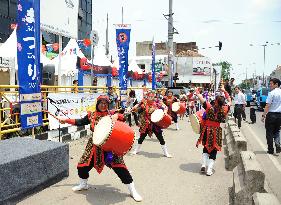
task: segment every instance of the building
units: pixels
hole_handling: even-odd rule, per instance
[[[277,65],[276,69],[270,74],[270,77],[273,78],[279,78],[277,79],[281,80],[281,65]]]
[[[15,27],[17,18],[17,0],[1,0],[0,3],[0,43],[4,43],[8,39]],[[77,20],[78,22],[78,39],[90,38],[90,33],[92,29],[92,0],[79,0],[79,7]],[[54,43],[58,43],[58,35],[42,31],[43,39],[43,44]],[[69,38],[63,36],[63,48],[68,44]],[[85,49],[84,54],[88,57],[90,57],[90,51]],[[61,15],[65,15],[62,12]]]
[[[198,86],[205,86],[212,83],[212,64],[210,59],[198,53],[198,48],[196,42],[182,43],[178,43],[174,42],[174,54],[175,52],[174,61],[174,73],[178,73],[179,80],[177,80],[177,85],[187,86],[191,83]],[[151,72],[151,65],[152,45],[152,41],[147,41],[143,42],[136,42],[136,59],[138,66],[146,72]],[[156,63],[160,63],[163,64],[163,70],[168,72],[168,58],[166,46],[166,43],[161,42],[155,44],[156,48]],[[165,84],[167,84],[168,78],[164,78]]]

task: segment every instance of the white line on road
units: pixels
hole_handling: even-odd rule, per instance
[[[256,140],[265,152],[267,152],[267,148],[263,143],[257,136],[249,125],[245,124],[250,132],[251,132],[252,136],[254,136]],[[269,154],[268,155],[269,157],[272,162],[279,172],[281,172],[281,166],[277,159],[273,156]]]

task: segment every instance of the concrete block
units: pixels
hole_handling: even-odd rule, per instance
[[[230,126],[230,130],[232,133],[239,132],[240,132],[240,130],[237,125],[232,125],[234,126]]]
[[[260,166],[256,159],[255,155],[253,152],[245,151],[241,151],[240,155],[241,159],[241,163],[233,170],[233,184],[234,200],[234,204],[237,205],[252,205],[252,199],[253,195],[255,192],[259,192],[263,193],[266,192],[264,188],[265,176],[265,175],[262,171]]]
[[[256,157],[254,153],[249,151],[242,151],[241,154],[241,158],[243,167],[243,171],[245,172],[245,182],[248,186],[251,191],[255,192],[265,192],[264,187],[265,178],[265,174],[263,173],[260,165],[256,159]]]
[[[72,141],[71,140],[71,134],[64,134],[66,135],[62,135],[61,141],[64,142]]]
[[[81,139],[82,138],[87,136],[87,130],[82,130],[80,134]]]
[[[52,140],[50,139],[55,138],[59,135],[59,131],[57,130],[50,130],[48,133],[48,140]]]
[[[247,151],[247,141],[245,137],[242,133],[243,132],[235,132],[234,131],[233,136],[235,147],[236,148],[238,152],[243,151]]]
[[[230,171],[232,170],[241,162],[239,154],[235,148],[235,146],[233,142],[229,143],[227,145],[226,157],[226,161],[225,168]]]
[[[77,132],[77,126],[72,126],[68,127],[68,133],[72,133]]]
[[[238,126],[237,125],[234,120],[228,120],[227,125],[228,123],[228,127],[234,126]]]
[[[253,205],[281,205],[276,196],[272,194],[268,193],[255,193],[253,196]]]
[[[47,140],[48,138],[48,133],[46,132],[44,133],[40,133],[42,134],[35,135],[35,139],[43,140]]]
[[[59,181],[63,178],[69,176],[69,145],[67,144],[38,140],[27,138],[14,138],[7,140],[0,141],[0,204],[13,203],[34,192],[38,191]]]

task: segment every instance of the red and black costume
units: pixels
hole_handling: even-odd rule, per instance
[[[227,110],[223,107],[225,106],[220,107],[216,106],[212,106],[208,101],[203,102],[203,107],[206,111],[203,117],[203,122],[201,126],[200,136],[197,142],[196,147],[200,144],[204,145],[203,153],[207,153],[210,155],[209,158],[215,160],[216,158],[217,151],[221,151],[222,143],[222,128],[220,127],[220,123],[225,123],[226,118],[229,108]]]
[[[155,124],[151,122],[151,114],[157,109],[164,109],[159,102],[157,103],[154,101],[149,101],[145,99],[144,98],[138,106],[139,120],[140,130],[139,128],[140,136],[140,137],[138,141],[138,144],[142,144],[142,143],[147,135],[152,136],[152,133],[154,133],[159,141],[161,145],[165,145],[165,142],[162,133],[163,132],[161,128]]]
[[[95,145],[93,143],[92,137],[90,137],[87,144],[84,152],[78,163],[77,167],[78,171],[78,174],[81,179],[87,179],[89,176],[89,171],[94,167],[100,175],[105,165],[113,169],[118,176],[124,184],[129,184],[133,182],[132,176],[130,174],[125,164],[122,156],[118,156],[113,154],[113,159],[110,163],[106,163],[106,156],[108,152],[103,151],[102,148]],[[108,96],[101,96],[97,99],[96,112],[88,112],[88,115],[81,119],[66,119],[66,123],[79,126],[91,124],[89,125],[92,132],[99,121],[103,117],[109,115],[113,115],[115,111],[110,111],[100,112],[98,109],[98,105],[101,100],[105,100],[109,103]],[[124,121],[124,118],[122,114],[118,114],[118,120]]]
[[[178,102],[178,99],[176,97],[172,96],[165,96],[163,99],[164,104],[168,107],[168,113],[172,118],[172,120],[176,123],[178,122],[178,118],[177,113],[173,112],[172,109],[172,105],[174,102]]]

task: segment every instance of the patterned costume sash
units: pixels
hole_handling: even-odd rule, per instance
[[[227,113],[225,113],[223,108],[221,108],[217,110],[217,108],[211,106],[209,102],[205,102],[207,103],[206,115],[206,119],[202,125],[201,127],[200,136],[197,142],[196,146],[200,145],[201,144],[207,149],[209,153],[214,149],[218,150],[216,151],[221,151],[222,143],[222,129],[219,124],[225,122],[226,116]]]
[[[93,157],[94,163],[94,167],[100,175],[104,167],[105,163],[104,156],[104,152],[101,147],[99,147],[93,144],[93,140],[92,137],[90,137],[87,144],[84,152],[78,163],[77,167],[82,167],[89,166],[92,159]],[[99,120],[103,117],[114,113],[106,112],[102,112],[88,113],[88,117],[91,123],[91,131],[94,131],[94,128],[97,123],[98,125]],[[127,169],[122,156],[113,155],[113,159],[112,163],[107,166],[111,167],[123,167]]]

